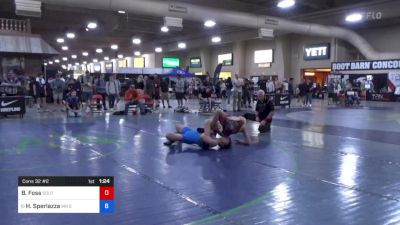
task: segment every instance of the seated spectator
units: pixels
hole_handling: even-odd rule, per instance
[[[124,95],[125,105],[125,115],[128,115],[129,106],[132,105],[137,105],[139,108],[141,114],[143,115],[146,113],[145,108],[143,102],[139,101],[140,99],[140,93],[139,91],[135,89],[135,85],[131,85]]]
[[[66,97],[65,104],[67,109],[67,113],[69,116],[73,116],[77,117],[81,116],[81,111],[80,113],[81,106],[81,102],[78,96],[77,97],[77,92],[76,90],[72,90],[69,96]]]
[[[209,110],[211,110],[212,103],[211,102],[211,98],[212,94],[211,89],[210,87],[205,87],[201,92],[199,97],[200,101],[200,103],[202,110],[206,110],[205,109],[208,103],[208,106]]]
[[[270,128],[274,111],[274,106],[269,96],[266,96],[264,91],[259,89],[258,94],[258,100],[256,104],[256,122],[260,122],[259,131],[261,133],[267,132],[270,131]]]

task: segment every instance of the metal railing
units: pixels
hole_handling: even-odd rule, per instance
[[[18,20],[12,19],[0,18],[0,32],[15,33],[31,33],[30,19],[24,20]]]

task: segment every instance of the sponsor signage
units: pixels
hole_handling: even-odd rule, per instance
[[[285,106],[290,105],[290,95],[278,95],[278,93],[275,97],[275,105],[278,106]]]
[[[305,46],[304,51],[304,60],[317,60],[330,59],[330,44],[328,43],[324,43],[326,44],[311,45]]]
[[[393,70],[400,69],[400,60],[377,60],[375,61],[365,61],[345,62],[332,62],[331,67],[332,71],[347,71],[368,70]]]
[[[367,100],[374,101],[385,101],[387,102],[394,101],[394,94],[392,93],[371,93],[367,95]]]
[[[190,67],[193,68],[200,68],[202,67],[201,58],[199,57],[193,57],[195,58],[190,58]]]
[[[0,97],[0,115],[21,115],[25,114],[25,101],[24,97]]]

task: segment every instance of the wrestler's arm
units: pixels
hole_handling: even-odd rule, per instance
[[[210,136],[205,134],[204,132],[201,136],[202,141],[208,145],[210,147],[214,147],[218,145],[218,140],[210,137]]]
[[[241,131],[244,137],[244,140],[238,140],[236,141],[240,144],[246,145],[250,145],[251,143],[251,139],[249,134],[246,128],[246,122],[245,118],[242,118],[243,122],[243,124],[240,130],[240,133]]]

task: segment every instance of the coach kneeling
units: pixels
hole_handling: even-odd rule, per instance
[[[256,104],[256,121],[261,123],[260,124],[259,129],[258,129],[260,133],[264,133],[270,131],[271,127],[272,119],[274,111],[274,105],[269,96],[266,96],[264,91],[262,90],[257,91],[258,96],[258,100]]]

